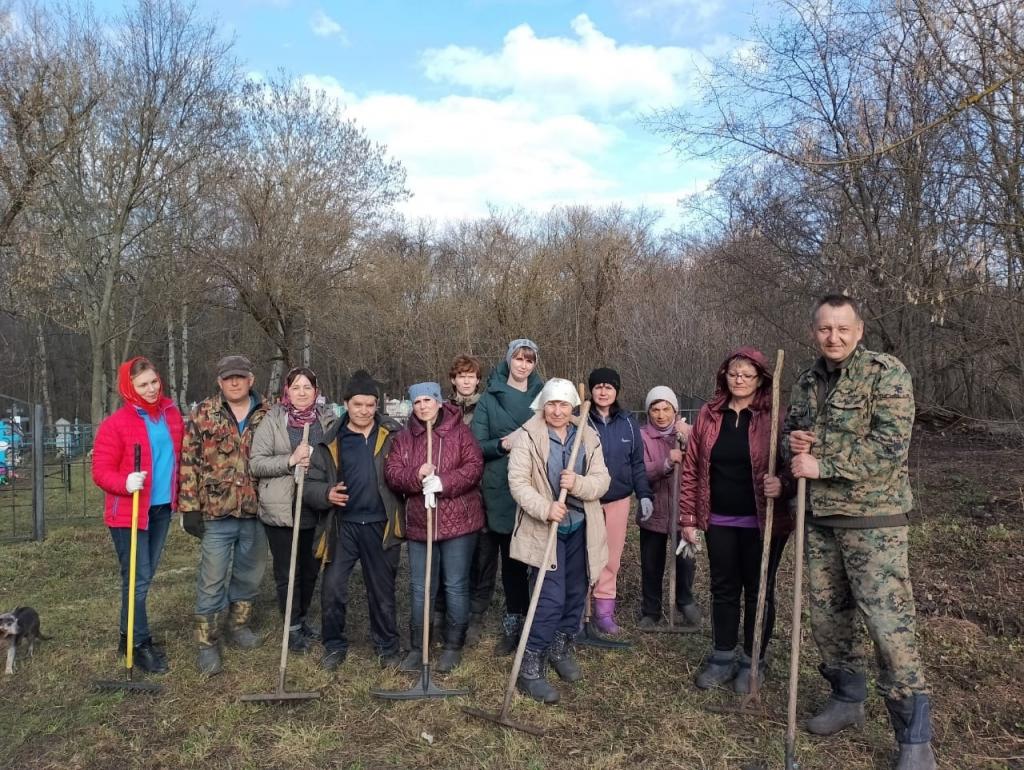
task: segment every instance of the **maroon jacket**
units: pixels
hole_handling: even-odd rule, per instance
[[[437,510],[434,540],[444,540],[479,531],[484,526],[484,508],[479,488],[484,466],[482,452],[469,427],[462,422],[461,410],[449,404],[442,404],[442,421],[433,428],[433,463],[443,488],[437,496]],[[426,462],[426,428],[417,418],[410,417],[408,425],[396,437],[384,469],[385,481],[391,489],[406,497],[406,539],[426,542],[426,508],[417,469]]]
[[[678,515],[678,501],[677,492],[673,488],[673,466],[669,461],[670,450],[678,447],[675,429],[667,436],[663,435],[649,422],[641,430],[645,468],[647,477],[654,495],[654,510],[652,516],[645,522],[638,521],[640,528],[668,535],[669,515]]]
[[[731,353],[722,364],[717,375],[717,388],[715,396],[701,408],[689,439],[681,470],[680,497],[680,526],[707,530],[710,516],[710,475],[711,451],[718,438],[729,397],[726,378],[729,363],[736,357],[748,359],[756,367],[762,378],[762,383],[750,408],[752,415],[748,432],[757,518],[763,533],[766,508],[763,477],[768,471],[770,436],[772,374],[762,353],[754,348],[744,347]],[[776,501],[773,517],[773,537],[788,535],[793,529],[792,517],[785,502],[795,492],[793,480],[781,459],[782,418],[786,410],[780,408],[780,424],[776,473],[782,481],[782,497]]]

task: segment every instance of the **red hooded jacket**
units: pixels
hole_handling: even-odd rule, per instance
[[[764,530],[766,507],[763,478],[768,471],[771,424],[771,406],[772,374],[762,353],[753,347],[742,347],[730,353],[718,370],[716,395],[701,408],[688,442],[681,470],[680,493],[680,526],[707,530],[710,517],[710,475],[711,453],[720,433],[723,417],[723,409],[730,399],[726,376],[729,363],[737,357],[745,358],[753,364],[762,378],[761,385],[750,408],[752,415],[748,431],[757,519],[761,530]],[[793,480],[781,459],[782,418],[786,410],[780,408],[776,471],[782,482],[782,497],[776,501],[773,516],[773,537],[788,535],[793,529],[792,517],[784,501],[794,494]]]
[[[155,405],[143,405],[132,387],[129,372],[135,358],[122,364],[119,370],[119,391],[126,403],[101,423],[94,442],[92,464],[92,476],[94,483],[106,493],[104,517],[107,527],[131,527],[132,495],[127,492],[125,486],[128,474],[134,471],[134,444],[141,446],[141,470],[148,472],[145,484],[139,494],[139,530],[148,530],[148,516],[152,477],[152,455],[146,424],[137,409],[144,408],[152,414],[161,414],[166,421],[174,450],[174,464],[172,474],[172,511],[177,509],[178,475],[184,429],[182,416],[172,400],[162,394]]]
[[[441,408],[442,420],[433,430],[433,446],[432,459],[443,488],[437,496],[436,524],[434,531],[434,540],[445,540],[479,531],[484,526],[484,508],[479,486],[483,474],[484,464],[481,449],[468,426],[463,423],[460,408],[444,403]],[[426,507],[417,470],[426,462],[426,428],[417,418],[411,416],[408,425],[395,439],[384,469],[385,480],[391,489],[406,497],[406,539],[426,542]]]

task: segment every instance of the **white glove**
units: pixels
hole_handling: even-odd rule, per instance
[[[144,470],[139,472],[132,472],[127,476],[125,486],[127,492],[131,494],[142,490],[147,474]]]
[[[693,559],[701,552],[702,548],[699,531],[697,537],[697,542],[691,543],[681,536],[675,552],[677,556],[681,555],[685,558]]]
[[[441,492],[443,489],[442,483],[440,479],[437,475],[432,473],[422,479],[422,486],[424,493],[433,493],[435,494]]]
[[[641,510],[639,520],[641,522],[646,522],[652,517],[654,510],[654,505],[652,500],[648,498],[642,498],[640,501],[640,508]]]

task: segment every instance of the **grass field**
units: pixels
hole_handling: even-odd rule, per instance
[[[545,739],[509,732],[461,714],[460,705],[499,708],[511,660],[491,657],[498,616],[496,605],[488,618],[490,631],[453,674],[438,680],[472,688],[471,696],[447,701],[380,702],[368,696],[371,686],[408,687],[414,677],[378,670],[367,641],[365,598],[358,576],[349,615],[354,645],[346,663],[332,675],[317,668],[318,654],[290,659],[290,688],[321,690],[321,700],[291,707],[246,705],[236,701],[240,694],[273,690],[277,667],[279,631],[268,574],[260,606],[260,625],[270,638],[256,651],[225,650],[225,673],[208,681],[197,675],[190,629],[198,542],[175,526],[149,598],[154,634],[166,644],[172,667],[160,697],[95,692],[91,682],[121,674],[116,656],[117,569],[108,534],[96,518],[87,523],[51,527],[47,541],[0,546],[0,609],[28,603],[41,611],[43,632],[53,637],[12,677],[0,677],[0,767],[37,768],[423,768],[733,768],[758,757],[781,769],[793,561],[788,550],[779,579],[780,613],[765,699],[776,722],[710,714],[703,707],[733,700],[726,692],[699,693],[691,684],[709,637],[632,634],[639,599],[636,530],[632,528],[619,587],[634,647],[629,653],[584,650],[580,656],[586,679],[575,686],[562,685],[562,705],[547,708],[517,696],[513,716],[548,730]],[[911,562],[919,611],[919,630],[928,674],[934,688],[936,747],[942,768],[1024,768],[1024,654],[1021,601],[1024,584],[1024,464],[1019,451],[983,443],[927,437],[915,443],[912,471],[919,507],[913,530]],[[803,770],[887,769],[893,742],[882,702],[872,694],[865,730],[824,739],[798,735],[798,752]],[[817,655],[805,632],[799,712],[804,717],[823,703],[827,689],[816,672]],[[403,557],[398,624],[408,624],[408,590]],[[697,589],[706,610],[706,564],[700,564]]]

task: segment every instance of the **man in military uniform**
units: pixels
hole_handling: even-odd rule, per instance
[[[263,640],[248,626],[266,563],[267,541],[257,521],[257,487],[248,467],[252,435],[268,408],[252,389],[254,378],[251,362],[244,356],[228,355],[217,364],[217,380],[220,392],[198,404],[191,414],[183,443],[180,474],[179,504],[184,528],[202,539],[194,623],[198,652],[198,668],[202,674],[213,675],[222,671],[219,642],[223,617],[227,609],[228,640],[240,648],[256,648]]]
[[[931,745],[929,691],[925,682],[915,634],[915,608],[908,567],[908,514],[914,504],[908,474],[908,455],[915,411],[911,377],[902,363],[893,356],[869,351],[860,345],[864,328],[856,303],[843,295],[830,295],[818,300],[812,318],[812,332],[821,357],[799,376],[793,390],[785,428],[784,446],[790,452],[793,476],[809,480],[809,514],[806,535],[812,634],[823,659],[819,670],[832,687],[831,697],[823,710],[806,723],[812,733],[829,736],[850,725],[863,725],[866,690],[860,614],[874,643],[880,670],[876,688],[884,696],[899,746],[898,770],[930,770],[936,767]]]

